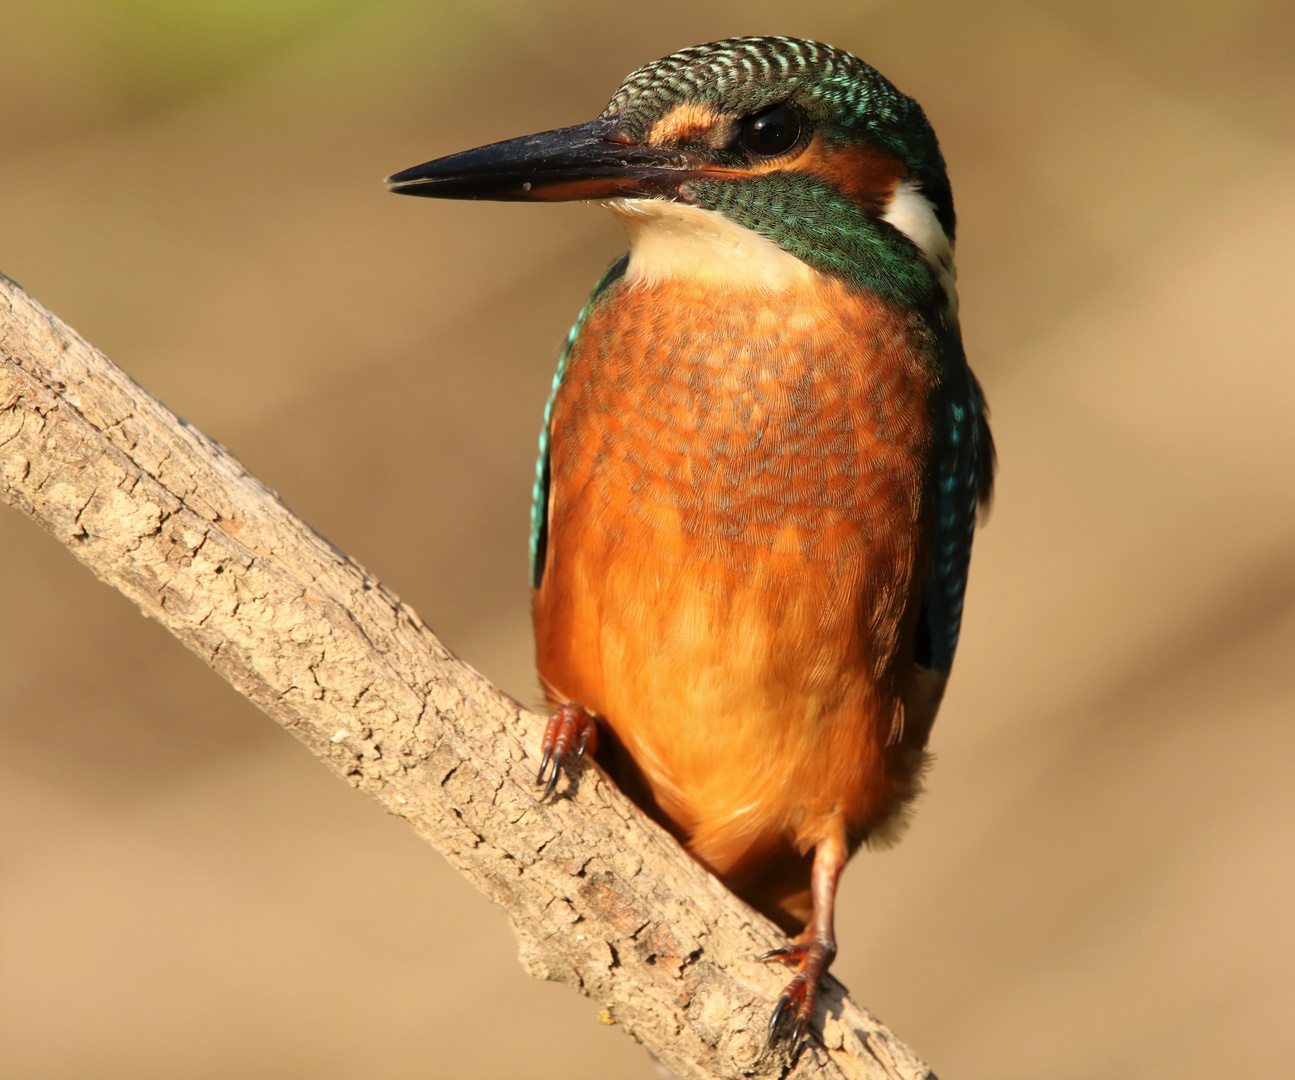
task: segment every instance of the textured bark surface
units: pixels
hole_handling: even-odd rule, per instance
[[[592,998],[681,1078],[788,1076],[787,1054],[765,1050],[766,1020],[788,974],[753,957],[786,941],[778,930],[727,891],[591,766],[549,804],[539,804],[534,779],[542,723],[448,651],[406,605],[296,517],[224,449],[182,421],[9,280],[0,278],[0,487],[6,501],[29,514],[105,581],[128,596],[344,778],[406,821],[509,914],[525,968],[534,976],[566,983]],[[828,979],[822,1023],[789,1075],[914,1080],[930,1075],[914,1053]]]

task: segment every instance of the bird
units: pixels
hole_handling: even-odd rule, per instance
[[[939,143],[921,107],[856,55],[819,42],[783,37],[736,37],[682,49],[630,73],[596,120],[444,156],[388,177],[391,192],[450,200],[585,201],[606,207],[625,229],[629,248],[599,280],[563,348],[543,418],[533,500],[530,552],[537,668],[552,713],[544,734],[538,782],[546,799],[587,754],[728,887],[792,936],[792,944],[763,955],[794,970],[769,1019],[768,1042],[799,1048],[808,1035],[822,980],[837,952],[833,919],[842,868],[862,844],[886,844],[901,831],[928,764],[927,743],[958,644],[974,528],[992,493],[996,457],[983,393],[965,358],[958,316],[953,195]]]

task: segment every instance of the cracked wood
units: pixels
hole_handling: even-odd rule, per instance
[[[340,775],[407,822],[509,916],[530,974],[565,983],[592,998],[681,1078],[819,1076],[857,1080],[918,1080],[932,1075],[903,1043],[827,979],[822,1029],[794,1065],[765,1047],[765,1025],[786,973],[753,958],[787,942],[778,930],[727,891],[590,765],[551,803],[539,804],[534,780],[542,723],[448,651],[413,612],[355,562],[298,519],[225,449],[177,417],[13,283],[0,276],[0,488],[6,501],[29,514],[105,582],[122,591]]]

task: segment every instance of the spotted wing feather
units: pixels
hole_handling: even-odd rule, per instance
[[[938,393],[933,403],[939,437],[931,480],[933,519],[931,543],[931,568],[915,644],[915,658],[919,664],[946,673],[950,670],[958,641],[977,509],[990,501],[995,467],[995,453],[983,395],[974,375],[963,365],[958,379]]]

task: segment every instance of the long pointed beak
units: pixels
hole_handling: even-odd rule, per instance
[[[437,198],[466,199],[558,201],[674,195],[681,184],[695,177],[698,161],[680,152],[633,145],[621,137],[613,120],[598,120],[586,124],[503,141],[431,161],[394,174],[385,181],[394,193]]]

